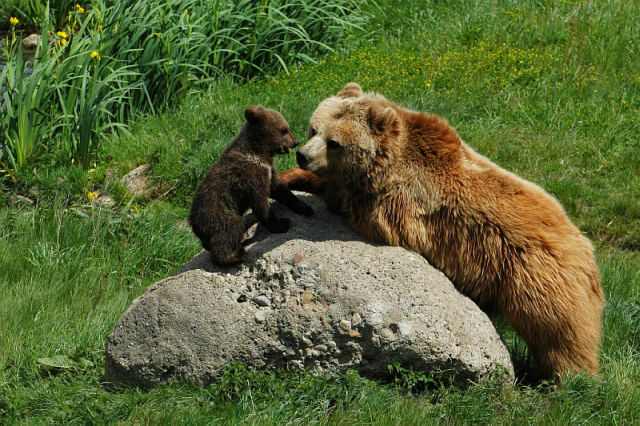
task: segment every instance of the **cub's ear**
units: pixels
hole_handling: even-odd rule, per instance
[[[250,107],[245,110],[245,116],[246,120],[250,123],[257,123],[261,121],[265,114],[265,108],[260,105],[256,105],[251,107]]]
[[[358,97],[362,95],[363,93],[362,89],[360,85],[354,82],[351,82],[344,86],[344,87],[337,95],[337,97],[342,98]]]
[[[398,131],[399,119],[396,110],[390,107],[386,107],[378,103],[374,103],[369,107],[367,115],[370,127],[374,133],[382,133],[386,131]]]

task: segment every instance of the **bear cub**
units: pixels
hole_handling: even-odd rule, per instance
[[[279,201],[297,213],[307,215],[313,214],[312,209],[305,203],[297,198],[280,180],[275,169],[273,157],[278,154],[286,154],[299,143],[292,134],[286,120],[279,112],[258,105],[245,109],[246,122],[215,164],[214,163],[197,189],[193,198],[189,221],[194,233],[201,241],[204,248],[209,251],[213,262],[219,265],[228,265],[242,262],[245,253],[241,243],[245,230],[243,214],[250,208],[271,233],[284,233],[290,228],[290,219],[277,217],[270,206],[269,197]]]

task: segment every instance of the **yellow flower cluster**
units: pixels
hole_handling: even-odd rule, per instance
[[[19,19],[14,17],[10,17],[10,20],[9,21],[12,26],[14,26],[18,24],[19,23]]]
[[[85,11],[84,7],[83,9],[79,4],[75,4],[77,5],[75,6],[77,11],[79,12],[77,13],[83,14]]]
[[[94,50],[90,55],[91,58],[94,59],[98,59],[100,62],[101,58],[101,57],[98,51]]]
[[[64,46],[67,44],[69,35],[64,31],[60,31],[56,32],[56,34],[61,39],[56,43],[60,46]]]

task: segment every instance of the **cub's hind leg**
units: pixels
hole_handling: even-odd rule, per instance
[[[235,264],[242,262],[244,258],[245,251],[242,245],[242,239],[245,231],[243,218],[237,215],[229,215],[223,223],[221,223],[218,230],[212,234],[209,240],[209,249],[211,257],[213,263],[223,266]]]

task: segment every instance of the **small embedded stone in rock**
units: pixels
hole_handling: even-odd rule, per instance
[[[409,335],[411,332],[411,328],[412,330],[411,324],[403,322],[399,322],[401,323],[398,323],[398,330],[401,336],[405,337]]]
[[[305,260],[306,256],[304,253],[296,253],[293,258],[293,264],[295,265]]]
[[[317,357],[321,355],[319,351],[315,349],[309,348],[308,347],[305,351],[307,357]]]
[[[319,316],[322,323],[325,328],[330,328],[330,325],[324,314],[323,314]]]
[[[253,298],[253,302],[257,304],[259,306],[264,307],[271,306],[271,300],[267,297],[265,295],[261,295]]]
[[[309,289],[305,289],[303,293],[301,298],[303,304],[310,304],[312,303],[313,295],[313,290]]]
[[[267,315],[270,313],[270,310],[266,309],[261,309],[256,312],[255,317],[256,322],[261,323],[265,322],[266,320]]]
[[[358,327],[361,323],[362,322],[361,317],[358,313],[354,313],[352,316],[351,323],[353,327]]]
[[[347,320],[341,320],[339,326],[340,324],[340,328],[345,331],[348,332],[351,330],[351,326],[352,326],[351,322]]]
[[[314,347],[317,351],[322,352],[326,352],[328,351],[328,347],[327,346],[323,344],[319,344]]]
[[[380,330],[380,336],[385,339],[390,340],[395,340],[395,336],[393,332],[390,329],[386,328],[382,328],[384,329]]]

